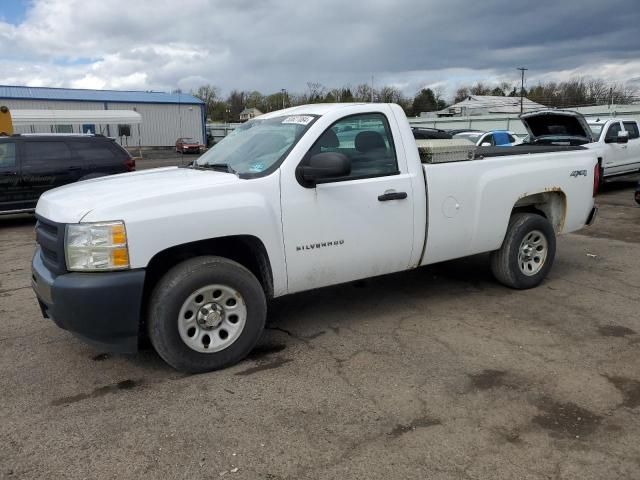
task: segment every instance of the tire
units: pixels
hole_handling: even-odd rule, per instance
[[[250,271],[240,264],[225,258],[212,256],[203,256],[187,260],[175,266],[162,277],[153,291],[149,301],[147,323],[149,338],[154,348],[163,360],[177,370],[188,373],[199,373],[221,369],[237,363],[247,356],[258,341],[264,329],[267,308],[265,295],[260,283]]]
[[[500,249],[491,254],[491,267],[494,277],[505,286],[516,289],[527,289],[535,287],[542,282],[550,270],[554,261],[556,246],[555,232],[550,222],[540,215],[528,213],[517,213],[511,217],[503,243]]]

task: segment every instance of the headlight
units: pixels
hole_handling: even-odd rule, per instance
[[[121,220],[116,222],[109,222],[78,224],[68,224],[66,228],[65,245],[65,253],[67,269],[71,271],[95,271],[118,270],[129,268],[129,258],[125,226]]]

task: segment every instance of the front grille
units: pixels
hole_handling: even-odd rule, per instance
[[[56,274],[61,274],[66,272],[64,253],[64,243],[65,225],[60,223],[53,222],[47,219],[37,216],[36,231],[36,241],[40,247],[42,260],[46,267],[52,272]]]

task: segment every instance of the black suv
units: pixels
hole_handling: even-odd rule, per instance
[[[0,137],[0,214],[19,213],[33,211],[41,194],[48,190],[77,181],[135,170],[135,161],[128,152],[112,139],[98,135],[38,135],[24,134]]]

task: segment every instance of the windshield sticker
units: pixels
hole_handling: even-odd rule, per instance
[[[286,118],[282,121],[282,124],[290,124],[307,125],[311,122],[313,121],[314,117],[310,116],[301,115],[298,115],[294,116],[290,116]]]

